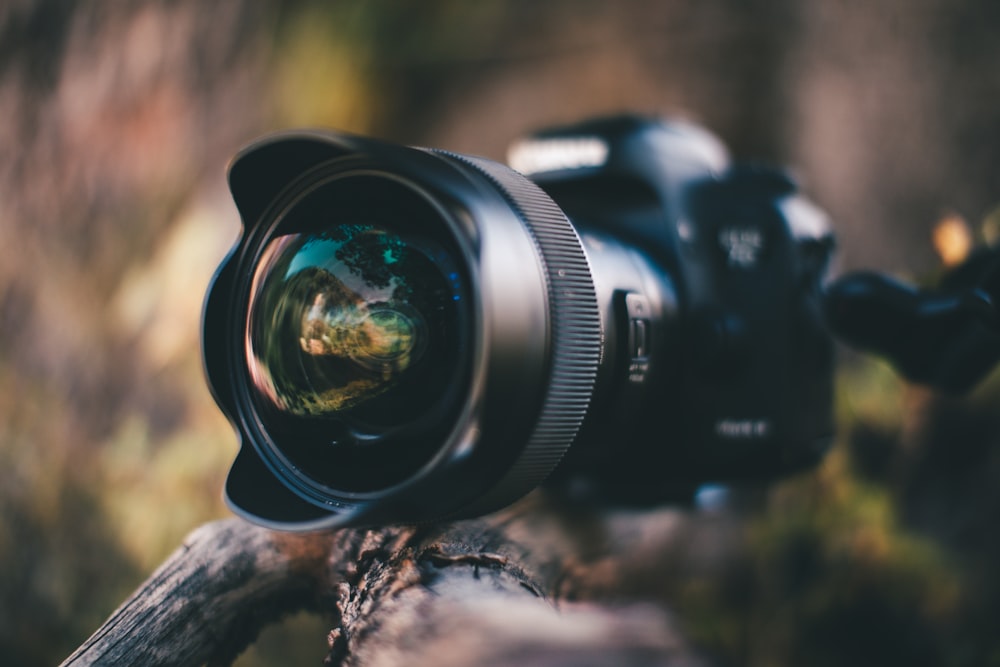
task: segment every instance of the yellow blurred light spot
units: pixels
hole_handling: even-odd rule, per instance
[[[940,220],[934,228],[932,237],[935,249],[944,265],[950,267],[958,264],[965,260],[971,250],[973,242],[972,233],[967,223],[959,214],[949,213]]]
[[[986,244],[992,246],[1000,244],[1000,206],[996,206],[984,217],[981,228],[983,237]]]

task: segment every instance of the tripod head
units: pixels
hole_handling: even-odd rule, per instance
[[[877,273],[863,272],[848,274],[828,286],[825,295],[825,307],[828,324],[836,336],[852,347],[884,357],[908,380],[933,387],[950,394],[963,394],[980,382],[1000,361],[1000,248],[993,247],[979,250],[943,276],[938,285],[932,288],[918,288]]]

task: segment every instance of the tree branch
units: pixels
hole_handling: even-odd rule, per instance
[[[228,665],[266,625],[291,612],[306,609],[331,613],[337,622],[329,637],[328,665],[507,665],[590,664],[701,665],[706,663],[686,643],[666,612],[652,605],[597,603],[623,581],[616,573],[639,569],[670,540],[677,522],[664,514],[605,516],[571,514],[554,509],[537,496],[502,513],[475,520],[423,527],[396,527],[299,535],[270,532],[235,519],[202,525],[63,665]]]

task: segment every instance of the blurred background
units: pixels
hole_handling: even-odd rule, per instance
[[[238,232],[238,219],[225,185],[229,157],[257,134],[294,125],[327,126],[501,159],[508,141],[528,129],[619,110],[679,116],[699,121],[722,137],[737,157],[791,165],[810,195],[831,214],[839,239],[839,269],[870,267],[921,280],[941,271],[931,234],[943,220],[975,242],[994,240],[1000,197],[1000,3],[984,0],[895,0],[876,3],[778,0],[641,1],[637,0],[369,0],[365,1],[7,0],[0,5],[0,664],[48,666],[69,655],[198,523],[228,515],[219,497],[236,441],[205,388],[199,354],[199,313],[207,281]],[[727,556],[710,567],[680,569],[640,594],[668,602],[691,637],[730,665],[1000,665],[1000,383],[994,377],[966,400],[944,400],[902,383],[880,362],[843,355],[838,387],[839,441],[821,468],[779,484],[728,526]],[[280,626],[240,660],[241,664],[320,664],[328,624],[303,616]]]

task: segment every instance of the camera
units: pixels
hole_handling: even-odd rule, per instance
[[[675,500],[705,482],[776,478],[820,460],[832,439],[833,342],[825,322],[822,283],[834,241],[825,217],[780,169],[732,163],[722,142],[702,128],[683,122],[621,115],[538,132],[512,145],[507,166],[486,159],[327,131],[292,131],[265,137],[239,153],[229,169],[230,187],[243,222],[242,234],[214,278],[206,299],[203,324],[204,363],[212,393],[240,436],[241,448],[226,482],[226,500],[237,514],[267,527],[296,530],[452,519],[479,515],[503,507],[540,485],[610,503],[649,505]]]

